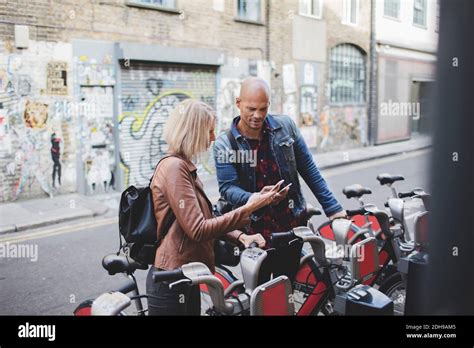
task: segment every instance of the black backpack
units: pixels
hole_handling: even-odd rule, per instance
[[[159,238],[157,235],[157,223],[154,212],[152,194],[150,186],[153,178],[153,175],[147,187],[141,187],[129,186],[121,195],[119,211],[119,226],[120,248],[133,259],[138,262],[149,265],[154,263],[156,251],[175,219],[174,213],[170,209],[170,213],[166,216],[163,230]],[[165,158],[173,155],[167,155],[160,160],[157,165]],[[122,237],[124,238],[126,244],[122,244]]]

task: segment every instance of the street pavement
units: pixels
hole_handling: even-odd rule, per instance
[[[22,200],[0,204],[0,234],[12,233],[73,220],[102,215],[110,209],[116,209],[120,199],[120,191],[89,196],[84,196],[77,194],[64,194],[49,198]],[[382,145],[356,148],[340,151],[321,153],[314,151],[313,155],[317,165],[321,170],[356,163],[360,163],[368,160],[382,158],[393,155],[415,151],[426,148],[431,146],[431,137],[419,135],[409,140]],[[200,177],[206,187],[211,188],[207,195],[213,200],[217,200],[219,194],[215,175],[207,172],[201,172]]]
[[[65,222],[36,229],[0,235],[0,244],[8,243],[37,248],[37,260],[25,258],[0,258],[0,315],[71,315],[74,309],[81,301],[96,297],[102,293],[119,287],[126,279],[121,275],[109,276],[101,265],[102,258],[107,254],[116,252],[119,246],[117,219],[117,211],[112,207],[100,216]],[[347,209],[355,209],[359,204],[354,200],[347,200],[342,193],[343,186],[355,183],[370,187],[373,193],[367,196],[366,202],[374,203],[381,207],[390,193],[389,188],[380,186],[376,179],[376,175],[383,172],[403,174],[406,180],[395,185],[401,191],[420,186],[428,190],[429,158],[430,150],[420,150],[414,152],[322,170],[323,175],[339,201]],[[319,205],[307,186],[303,184],[303,191],[307,201],[317,207]],[[146,275],[147,271],[137,271],[136,274],[140,289],[144,293]],[[205,187],[209,196],[213,197],[217,191],[215,185]],[[326,221],[324,216],[313,217],[313,223],[317,226]]]

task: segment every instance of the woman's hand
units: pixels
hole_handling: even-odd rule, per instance
[[[247,248],[251,245],[250,244],[254,242],[261,248],[265,246],[266,242],[262,235],[261,234],[249,235],[245,234],[241,234],[239,237],[239,241]]]
[[[281,181],[275,185],[271,186],[266,186],[259,192],[253,193],[250,197],[247,202],[243,207],[251,214],[255,211],[275,202],[278,197],[278,192],[281,185],[283,181]]]

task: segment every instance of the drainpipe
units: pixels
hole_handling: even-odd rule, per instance
[[[266,0],[265,3],[266,7],[265,11],[265,15],[266,19],[265,18],[266,28],[266,39],[265,58],[268,63],[270,62],[270,4],[271,0]]]
[[[377,133],[378,102],[377,97],[377,68],[376,35],[375,19],[376,19],[376,0],[371,0],[370,36],[370,56],[369,89],[369,101],[368,124],[368,145],[374,145],[376,141]]]

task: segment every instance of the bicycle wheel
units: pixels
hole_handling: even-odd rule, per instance
[[[74,316],[91,316],[92,305],[94,300],[90,299],[82,302],[76,307],[73,313]]]
[[[402,277],[400,273],[395,273],[386,279],[380,286],[378,290],[388,296],[393,301],[394,305],[394,315],[404,315],[405,302],[406,296],[406,289]]]
[[[333,311],[331,304],[328,300],[329,296],[328,290],[326,287],[327,282],[323,281],[324,275],[319,271],[315,261],[308,258],[300,267],[292,284],[293,288],[293,300],[295,307],[295,315],[331,315]]]

